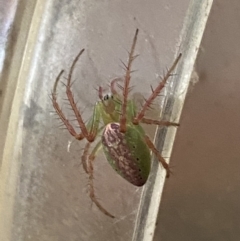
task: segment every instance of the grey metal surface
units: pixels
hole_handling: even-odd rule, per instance
[[[28,2],[23,0],[19,3],[10,33],[14,29],[17,35],[6,35],[8,47],[2,45],[5,52],[3,63],[4,68],[1,77],[5,79],[2,86],[1,131],[4,137],[1,156],[2,161],[1,172],[0,208],[1,214],[0,230],[1,240],[23,241],[28,240],[39,241],[58,240],[132,240],[142,189],[133,187],[114,173],[102,154],[97,157],[95,168],[96,192],[100,200],[109,211],[118,217],[113,220],[105,216],[91,203],[87,193],[87,177],[80,164],[80,157],[84,143],[73,140],[67,131],[63,131],[58,128],[58,122],[51,113],[52,107],[49,97],[54,80],[62,68],[68,70],[71,62],[81,48],[86,48],[86,52],[78,63],[75,73],[74,93],[80,109],[84,111],[84,119],[88,119],[92,112],[92,108],[97,98],[96,88],[100,85],[107,86],[110,80],[124,75],[119,59],[126,61],[127,51],[130,47],[135,29],[140,29],[136,52],[140,54],[134,64],[134,69],[139,70],[133,74],[134,92],[141,93],[146,96],[151,93],[150,85],[155,86],[158,82],[158,77],[166,67],[171,64],[181,41],[180,34],[190,0],[182,1],[176,4],[176,1],[106,1],[102,2],[73,0],[45,1]],[[58,92],[59,99],[63,104],[64,90],[62,86]],[[1,5],[6,2],[2,0]]]

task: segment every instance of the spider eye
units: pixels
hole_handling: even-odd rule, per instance
[[[106,94],[103,98],[103,100],[108,100],[109,98],[108,94],[107,96]]]
[[[106,94],[103,98],[104,101],[111,99],[113,99],[113,95],[111,94]]]

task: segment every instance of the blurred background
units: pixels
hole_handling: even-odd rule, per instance
[[[195,67],[195,71],[187,96],[180,121],[181,125],[177,133],[171,158],[171,164],[173,168],[173,176],[166,181],[161,202],[158,221],[154,241],[198,240],[224,241],[228,240],[235,241],[240,239],[240,163],[240,150],[239,146],[240,140],[240,81],[239,74],[240,52],[239,48],[240,30],[240,1],[232,1],[228,2],[217,0],[213,4],[206,28],[203,37]]]

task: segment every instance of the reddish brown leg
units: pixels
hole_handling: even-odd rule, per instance
[[[90,144],[92,143],[88,142],[87,142],[84,148],[83,155],[82,153],[81,159],[83,168],[88,175],[88,167],[87,163],[88,155],[90,147]]]
[[[103,101],[103,96],[104,98],[103,93],[103,89],[100,85],[98,91],[98,93],[99,99]]]
[[[89,131],[88,131],[86,126],[78,109],[71,90],[71,82],[73,71],[78,60],[84,51],[84,49],[82,49],[76,57],[73,62],[70,69],[68,76],[66,87],[66,94],[71,107],[75,115],[82,133],[78,134],[76,132],[63,113],[58,104],[56,98],[56,93],[57,85],[63,72],[63,70],[61,71],[56,80],[54,86],[52,94],[52,100],[53,106],[55,109],[60,118],[71,134],[71,135],[75,136],[76,139],[80,140],[84,138],[86,138],[89,142],[93,142],[95,139],[97,131],[98,130],[95,129],[99,127],[92,125]]]
[[[71,80],[73,72],[73,71],[78,60],[84,51],[84,49],[82,49],[79,54],[78,54],[74,60],[70,69],[67,81],[66,89],[66,93],[70,104],[72,108],[78,122],[80,128],[84,137],[90,142],[94,141],[95,137],[95,136],[92,132],[92,130],[88,131],[86,126],[79,111],[78,112],[77,106],[72,93],[71,88]]]
[[[115,86],[117,83],[118,82],[122,81],[121,82],[124,80],[120,78],[115,78],[117,79],[113,79],[110,84],[111,92],[113,95],[119,94],[118,93],[116,90]]]
[[[126,133],[126,120],[127,122],[126,114],[127,104],[129,91],[129,87],[131,76],[131,68],[133,60],[137,57],[135,55],[134,57],[134,52],[136,44],[138,32],[138,28],[135,33],[135,34],[132,45],[131,50],[129,54],[128,64],[126,66],[125,64],[126,72],[123,89],[123,101],[121,113],[120,124],[120,131],[124,133],[125,131]]]
[[[133,124],[139,124],[139,123],[143,118],[147,109],[148,109],[153,102],[155,98],[159,95],[161,91],[164,87],[165,86],[168,79],[171,75],[176,66],[180,59],[182,54],[179,54],[178,56],[171,67],[168,71],[166,75],[164,76],[162,80],[159,84],[155,89],[156,90],[152,90],[152,94],[150,96],[146,101],[144,105],[143,105],[141,109],[133,120]]]
[[[110,84],[111,93],[114,95],[118,94],[115,88],[116,83],[120,81],[124,81],[120,78],[116,78],[112,80]],[[98,93],[99,99],[102,100],[103,100],[103,89],[100,85],[98,91]]]
[[[167,121],[155,120],[146,118],[142,118],[141,123],[148,124],[152,124],[160,126],[167,126],[165,127],[173,126],[177,127],[181,125],[178,123],[171,122]]]
[[[84,138],[84,135],[82,133],[78,134],[76,132],[73,127],[65,116],[60,107],[57,101],[57,95],[56,93],[57,85],[64,71],[62,70],[59,74],[54,84],[53,90],[51,95],[52,97],[52,102],[53,106],[56,111],[56,112],[66,127],[70,134],[76,138],[76,139],[80,140]]]
[[[145,139],[146,143],[148,146],[152,151],[158,159],[159,161],[165,169],[167,174],[166,175],[167,179],[170,175],[170,170],[169,166],[165,160],[161,155],[157,149],[155,147],[153,143],[147,135],[146,134]]]
[[[90,155],[89,156],[88,170],[89,176],[89,191],[90,197],[93,202],[99,208],[101,212],[108,216],[112,218],[114,218],[114,216],[105,209],[100,203],[97,198],[95,194],[94,185],[94,177],[93,175],[94,171],[93,164],[96,154],[101,148],[101,141],[97,143],[97,144]]]

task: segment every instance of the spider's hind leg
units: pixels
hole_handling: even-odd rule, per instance
[[[169,165],[166,161],[162,156],[159,151],[158,151],[153,143],[147,135],[145,137],[145,141],[147,145],[155,155],[158,159],[159,161],[162,165],[166,171],[166,177],[168,178],[170,175],[170,170]]]
[[[130,86],[131,72],[132,72],[131,70],[132,64],[134,60],[137,56],[134,55],[134,52],[137,40],[138,32],[138,28],[135,33],[131,49],[129,55],[128,64],[126,65],[124,64],[126,71],[124,82],[122,90],[123,90],[123,98],[121,111],[120,126],[120,130],[123,134],[124,133],[126,132],[127,114],[127,110],[128,96],[130,89],[129,84]]]
[[[105,209],[101,204],[97,198],[95,193],[94,184],[94,170],[93,163],[95,159],[97,152],[101,150],[102,148],[102,143],[103,142],[99,141],[94,148],[89,156],[88,161],[88,165],[89,183],[89,195],[91,199],[99,209],[101,212],[108,216],[112,218],[114,218],[114,216]]]
[[[180,124],[175,122],[166,121],[162,120],[158,120],[146,118],[144,118],[146,117],[142,118],[141,123],[153,125],[162,126],[169,127],[171,126],[176,127],[180,126]]]

